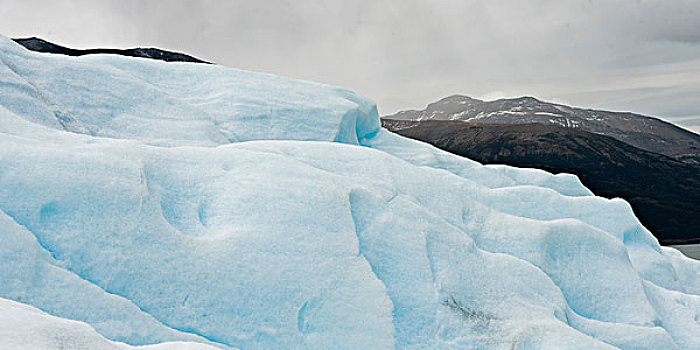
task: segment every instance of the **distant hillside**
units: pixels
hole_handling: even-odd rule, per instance
[[[407,110],[383,118],[398,120],[457,120],[481,124],[546,124],[579,129],[597,134],[609,136],[641,149],[675,158],[688,163],[700,164],[700,135],[655,118],[624,112],[613,112],[578,108],[541,101],[532,97],[525,97],[510,99],[501,99],[493,101],[484,101],[460,95],[454,95],[430,104],[423,110]]]
[[[441,149],[485,163],[496,163],[524,167],[534,167],[557,173],[563,172],[577,174],[582,182],[597,195],[607,197],[621,197],[629,202],[642,223],[664,244],[684,244],[700,242],[700,167],[682,162],[672,158],[640,149],[610,137],[584,131],[579,128],[567,128],[555,125],[533,124],[483,124],[436,120],[416,121],[383,120],[384,127],[401,135],[427,142]]]
[[[171,62],[175,62],[210,63],[185,54],[153,48],[114,49],[108,49],[102,48],[81,50],[64,47],[33,36],[32,38],[19,38],[11,39],[29,50],[41,52],[67,55],[70,56],[79,56],[91,54],[114,54],[126,56],[148,58]]]

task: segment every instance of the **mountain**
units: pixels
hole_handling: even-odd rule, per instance
[[[694,164],[700,164],[700,135],[691,132],[659,119],[631,113],[613,112],[578,108],[546,102],[530,97],[484,101],[460,95],[453,95],[430,104],[423,110],[407,110],[383,118],[395,120],[457,120],[474,123],[485,124],[546,124],[578,129],[597,134],[609,136],[644,150],[661,154]]]
[[[30,38],[19,38],[11,39],[29,50],[40,52],[66,55],[71,56],[80,56],[92,54],[113,54],[134,57],[148,58],[170,62],[188,62],[209,64],[210,63],[185,54],[163,50],[155,48],[112,49],[101,48],[81,50],[64,47],[47,41],[40,38],[32,37]]]
[[[467,122],[434,120],[412,121],[383,119],[381,124],[388,129],[401,135],[429,143],[443,150],[488,164],[506,164],[511,166],[540,168],[551,172],[576,174],[585,186],[598,195],[610,198],[619,197],[628,201],[643,224],[652,231],[662,244],[687,244],[700,242],[700,166],[687,164],[673,158],[642,150],[607,136],[590,133],[577,128],[567,128],[555,125],[539,124],[480,124]]]
[[[112,55],[71,57],[33,53],[0,36],[0,312],[17,307],[16,322],[0,329],[0,345],[18,341],[31,345],[49,336],[49,348],[71,347],[87,335],[111,348],[83,324],[110,341],[165,349],[180,341],[243,349],[681,349],[700,349],[700,262],[687,258],[673,248],[663,247],[637,219],[627,201],[595,197],[574,175],[553,175],[542,170],[483,165],[382,129],[374,102],[345,89],[213,65],[177,64]],[[70,322],[79,320],[56,340],[56,323]]]

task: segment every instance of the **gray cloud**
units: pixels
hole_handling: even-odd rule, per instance
[[[663,1],[541,0],[508,1],[444,0],[339,0],[197,1],[81,0],[48,2],[33,0],[0,0],[0,33],[11,36],[37,35],[73,47],[118,46],[153,46],[182,51],[229,66],[261,71],[348,87],[375,99],[381,112],[390,113],[399,109],[416,108],[449,94],[460,93],[476,96],[505,96],[532,95],[582,106],[628,110],[670,118],[700,116],[700,106],[692,96],[700,96],[700,0]]]

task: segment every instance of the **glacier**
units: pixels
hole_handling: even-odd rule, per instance
[[[63,319],[49,315],[37,309],[27,305],[0,298],[0,348],[7,349],[39,350],[52,349],[93,350],[218,350],[215,346],[194,342],[172,342],[143,346],[132,346],[123,343],[110,341],[99,334],[90,326],[82,322]]]
[[[158,349],[358,349],[700,349],[700,263],[658,243],[623,200],[596,197],[572,175],[500,166],[485,166],[381,129],[374,102],[342,88],[212,65],[169,63],[110,55],[67,57],[31,52],[0,35],[0,344],[0,348],[23,348]]]

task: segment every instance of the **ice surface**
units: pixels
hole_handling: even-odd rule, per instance
[[[182,340],[205,341],[203,338],[177,332],[165,326],[124,298],[107,293],[97,286],[64,269],[58,261],[52,258],[50,253],[38,244],[34,235],[16,223],[0,210],[0,259],[8,268],[0,269],[0,295],[15,300],[34,305],[54,314],[69,318],[77,318],[88,322],[105,336],[115,339],[130,339],[135,343],[153,343],[175,339]]]
[[[49,315],[37,309],[24,304],[0,298],[0,349],[13,350],[17,349],[30,350],[61,350],[65,349],[76,350],[145,350],[149,349],[170,350],[217,350],[217,348],[206,344],[191,342],[174,342],[162,343],[149,346],[130,346],[126,344],[109,341],[85,323],[63,319]]]
[[[34,328],[0,332],[0,341],[20,341],[34,332],[40,338],[62,324],[71,324],[67,345],[84,332],[96,348],[122,345],[189,346],[184,341],[234,348],[339,349],[700,349],[700,264],[669,248],[662,248],[636,218],[627,202],[594,197],[573,175],[552,175],[540,170],[485,166],[381,130],[374,103],[344,89],[216,66],[162,62],[116,56],[64,57],[29,52],[0,36],[0,297],[26,303],[56,316],[88,323],[67,322],[5,300],[0,305]]]

